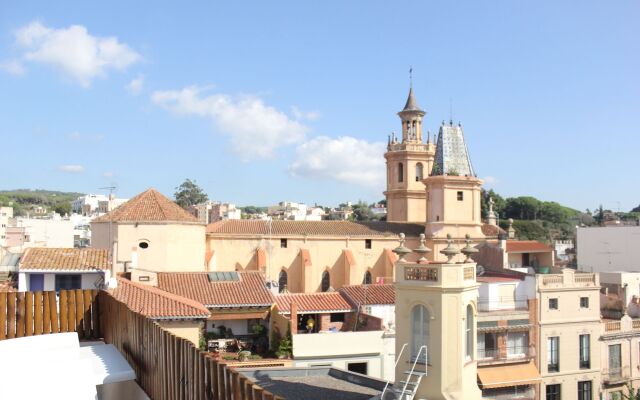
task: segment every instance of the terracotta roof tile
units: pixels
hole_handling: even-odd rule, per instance
[[[19,269],[26,270],[56,270],[89,271],[104,270],[109,269],[110,265],[108,253],[108,249],[84,248],[28,248],[19,263]]]
[[[169,222],[192,223],[199,223],[198,219],[171,200],[156,190],[152,188],[139,194],[110,212],[93,220],[92,222]]]
[[[294,303],[297,305],[297,312],[302,313],[339,312],[347,312],[354,311],[354,309],[339,292],[324,292],[322,293],[307,293],[279,294],[274,296],[280,314],[289,314],[291,309],[291,304]]]
[[[524,241],[508,240],[506,243],[506,249],[507,253],[534,252],[550,252],[554,249],[543,243],[536,241],[531,240],[529,241]]]
[[[264,276],[259,272],[238,272],[239,281],[219,281],[211,282],[207,272],[192,272],[188,273],[174,272],[158,273],[158,287],[163,290],[198,301],[209,308],[236,307],[264,307],[273,305],[273,296],[266,286]]]
[[[368,285],[356,285],[344,286],[338,290],[353,306],[363,305],[395,305],[395,289],[393,284],[372,284]]]
[[[410,237],[417,237],[420,233],[424,233],[424,225],[413,223],[371,222],[329,221],[299,221],[277,220],[271,221],[271,230],[269,226],[269,221],[259,220],[223,220],[207,225],[207,233],[211,234],[234,235],[266,235],[270,234],[276,236],[346,236],[377,237],[394,237],[403,232]]]
[[[496,238],[501,234],[506,234],[506,233],[503,229],[498,226],[484,223],[481,227],[481,230],[484,235],[489,238]]]
[[[108,290],[115,299],[124,303],[132,310],[138,312],[147,317],[154,319],[184,319],[182,318],[194,319],[207,318],[210,314],[209,310],[202,304],[196,301],[167,292],[154,287],[133,282],[123,278],[118,278],[118,287]]]

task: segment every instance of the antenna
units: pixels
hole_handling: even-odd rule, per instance
[[[452,99],[450,96],[450,124],[454,123],[453,122],[453,110]]]
[[[412,72],[413,70],[411,65],[409,71],[410,84],[410,88],[412,88]]]

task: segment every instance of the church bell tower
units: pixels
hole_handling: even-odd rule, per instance
[[[385,156],[387,167],[387,189],[384,193],[387,201],[387,220],[391,222],[411,222],[424,223],[426,219],[426,194],[422,180],[428,176],[433,166],[435,151],[435,146],[432,142],[427,131],[425,144],[423,138],[423,118],[426,113],[418,105],[411,86],[404,109],[398,113],[402,126],[402,138],[397,138],[394,132],[389,138]]]

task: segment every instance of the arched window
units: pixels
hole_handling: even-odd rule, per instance
[[[398,163],[398,182],[403,182],[404,172],[403,163]]]
[[[330,287],[330,275],[328,271],[324,271],[322,275],[321,287],[321,291],[324,292],[328,291]]]
[[[472,306],[468,304],[466,312],[465,342],[465,352],[466,360],[471,360],[473,356],[473,329],[474,315]]]
[[[416,181],[421,181],[423,178],[423,164],[421,163],[417,163],[416,166]]]
[[[426,307],[422,305],[417,305],[412,308],[411,317],[412,324],[411,345],[411,360],[414,361],[420,356],[419,363],[426,364],[428,359],[430,358],[428,350],[430,331],[430,315]],[[427,346],[427,351],[424,349],[420,350],[422,346]]]
[[[366,271],[364,275],[363,284],[371,284],[372,282],[372,276],[370,272],[371,271]]]
[[[278,285],[279,283],[279,293],[281,293],[287,288],[288,280],[288,276],[286,271],[285,270],[281,270],[279,276]]]

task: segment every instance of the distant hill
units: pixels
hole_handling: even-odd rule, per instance
[[[0,190],[0,206],[12,206],[14,209],[14,215],[18,216],[25,215],[32,212],[35,207],[40,206],[44,207],[49,211],[55,211],[62,215],[71,213],[71,202],[84,194],[76,192],[66,192],[36,189],[17,189],[15,190]]]

